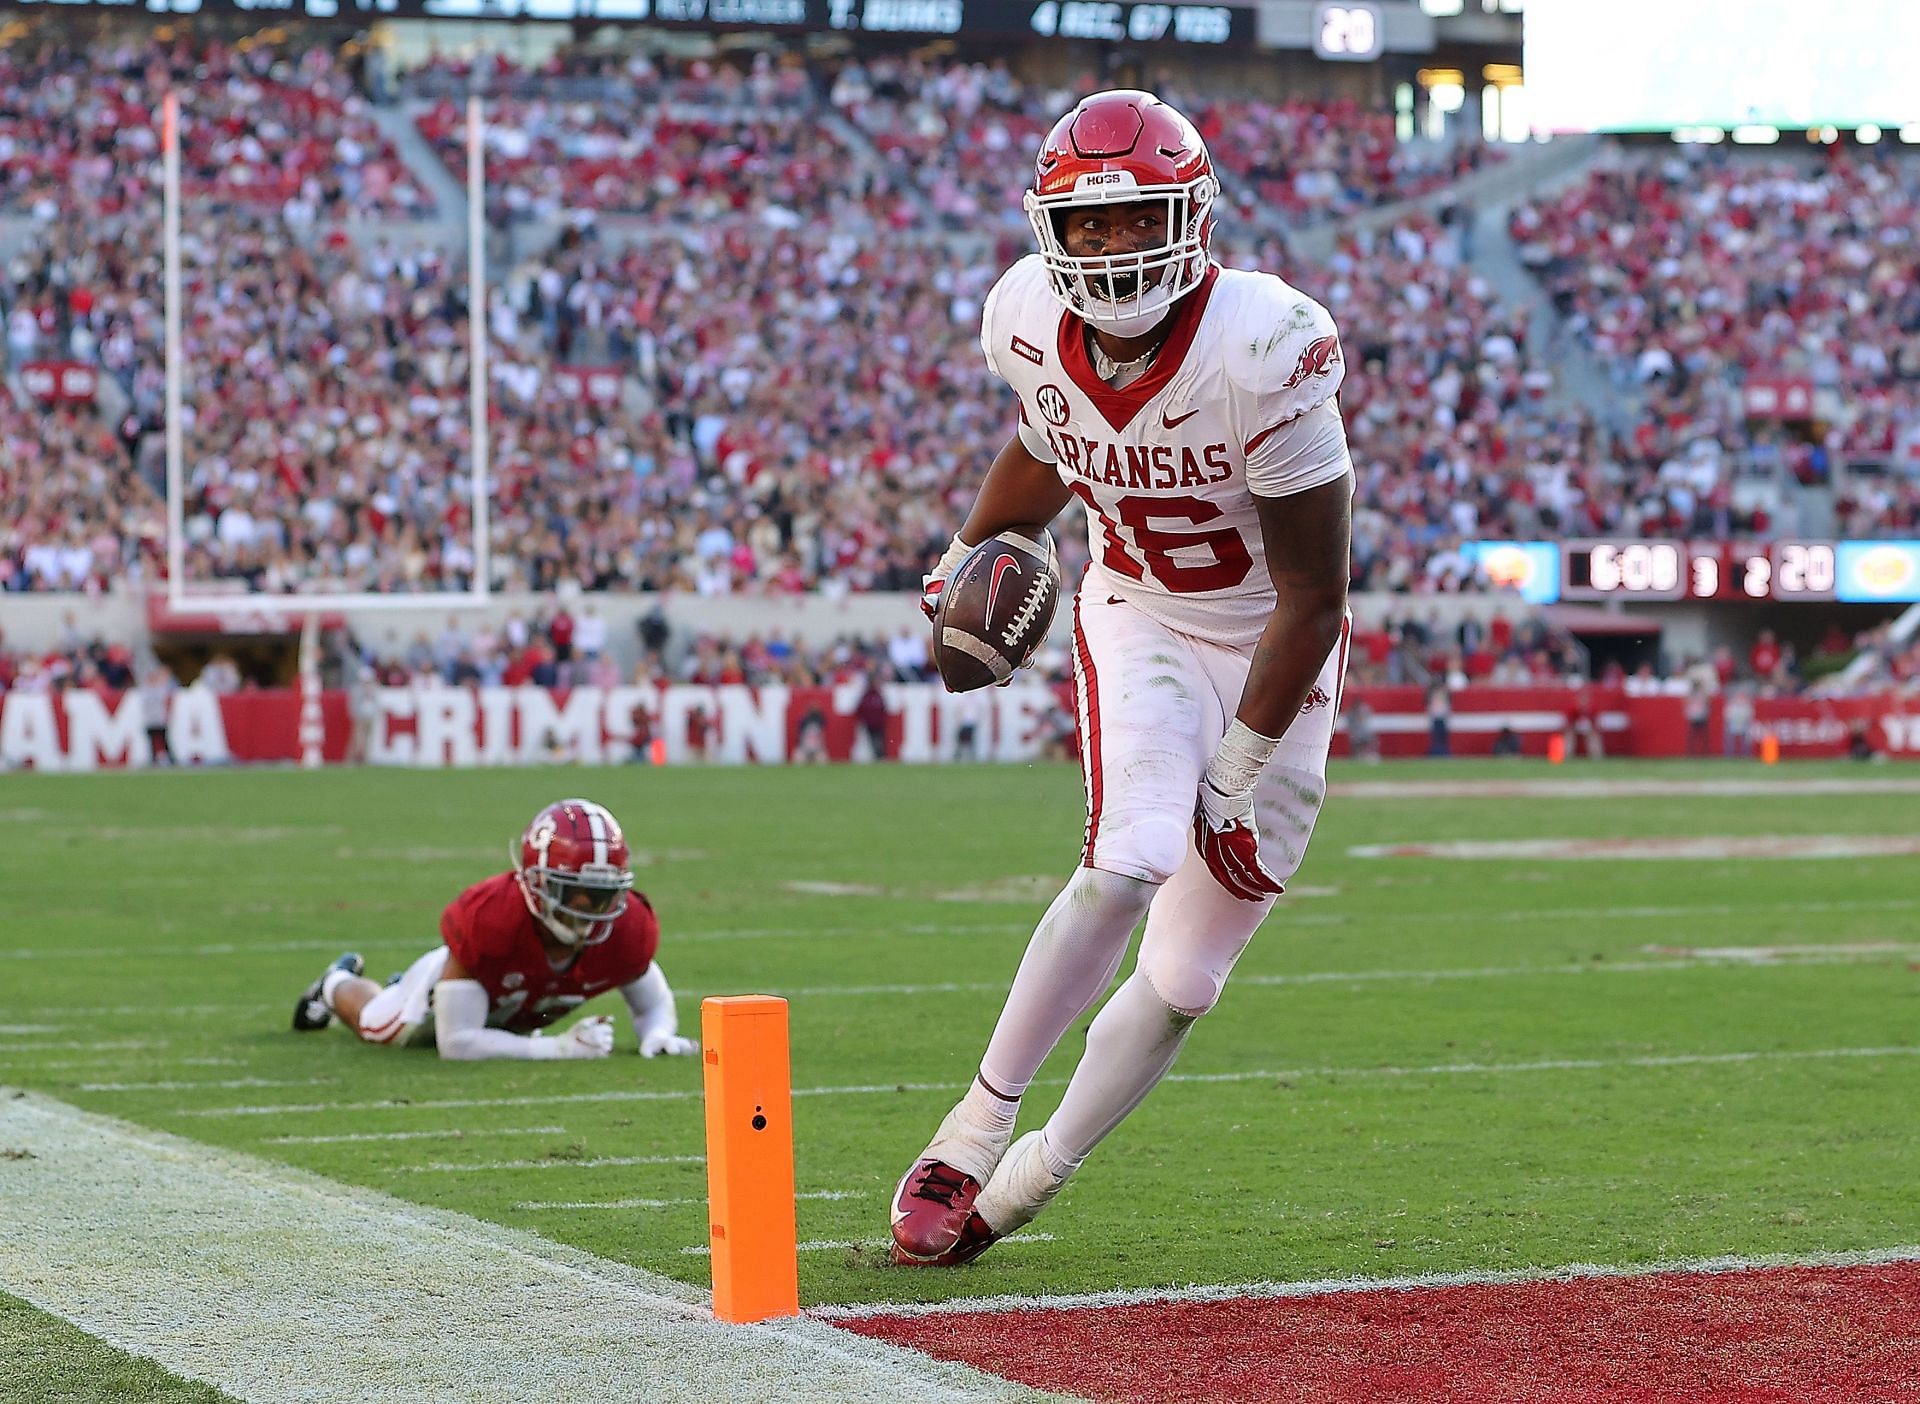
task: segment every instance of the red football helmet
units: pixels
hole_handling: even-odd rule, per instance
[[[618,823],[604,807],[584,799],[566,799],[543,808],[528,825],[511,856],[529,910],[558,940],[567,945],[593,945],[607,939],[615,921],[624,911],[633,882],[629,848]]]
[[[1174,303],[1202,283],[1208,269],[1213,202],[1219,188],[1203,138],[1188,118],[1146,91],[1123,89],[1091,94],[1057,123],[1040,146],[1034,185],[1022,201],[1035,233],[1054,294],[1071,312],[1118,336],[1140,335],[1159,323]],[[1067,254],[1062,237],[1067,212],[1077,205],[1127,203],[1165,197],[1169,241],[1158,249],[1116,256],[1077,258]]]

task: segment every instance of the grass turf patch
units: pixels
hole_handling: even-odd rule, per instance
[[[145,1404],[234,1404],[230,1396],[209,1386],[180,1378],[151,1361],[127,1353],[12,1296],[0,1292],[0,1398],[11,1404],[123,1404],[137,1400]]]
[[[1920,942],[1907,859],[1574,863],[1351,857],[1356,846],[1457,840],[1902,833],[1920,830],[1911,794],[1333,798],[1293,895],[1253,942],[1219,1009],[1202,1021],[1175,1071],[1164,1087],[1097,1153],[1037,1228],[1057,1241],[1003,1246],[959,1274],[893,1270],[877,1248],[893,1183],[972,1072],[1047,889],[1076,861],[1083,795],[1071,768],[840,769],[450,772],[357,771],[12,777],[0,825],[0,1079],[174,1132],[517,1226],[693,1282],[705,1279],[704,1168],[697,1062],[633,1058],[629,1031],[606,1064],[458,1064],[286,1029],[294,995],[340,949],[361,949],[381,977],[433,944],[439,910],[461,886],[502,868],[505,842],[543,801],[584,790],[623,818],[666,932],[660,956],[693,1026],[702,993],[792,992],[799,1190],[799,1217],[801,1238],[863,1245],[801,1255],[805,1301],[871,1301],[1230,1281],[1873,1248],[1920,1242],[1920,1203],[1902,1170],[1920,1149],[1907,1105],[1920,986],[1900,945]],[[1576,773],[1615,778],[1852,778],[1848,768],[1612,765]],[[1340,768],[1336,780],[1567,777],[1575,770],[1467,764]],[[1083,1019],[1042,1072],[1022,1125],[1050,1110],[1081,1048]],[[1792,958],[1699,963],[1663,950],[1793,948]],[[681,1201],[623,1208],[552,1208],[627,1200]]]

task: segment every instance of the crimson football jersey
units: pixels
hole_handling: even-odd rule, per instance
[[[547,1026],[593,996],[639,979],[650,968],[660,940],[658,920],[644,895],[634,891],[605,941],[584,948],[567,968],[556,970],[550,963],[515,873],[504,872],[465,889],[442,913],[441,934],[454,959],[484,987],[489,997],[488,1026],[522,1034]]]

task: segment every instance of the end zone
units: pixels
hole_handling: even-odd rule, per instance
[[[820,1308],[814,1314],[859,1334],[998,1372],[1038,1388],[1070,1388],[1100,1401],[1341,1401],[1345,1404],[1493,1400],[1737,1401],[1847,1404],[1920,1399],[1920,1246],[1802,1260],[1729,1258],[1631,1268],[1580,1265],[1547,1272],[1271,1283],[1045,1299],[1009,1297],[922,1307]]]

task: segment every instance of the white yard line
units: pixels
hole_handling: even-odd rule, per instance
[[[35,1095],[0,1097],[0,1142],[33,1154],[0,1162],[0,1196],[33,1207],[32,1232],[0,1234],[0,1288],[179,1375],[211,1384],[246,1404],[408,1404],[424,1398],[502,1404],[540,1398],[697,1400],[939,1401],[1032,1399],[1033,1392],[981,1373],[859,1337],[807,1318],[743,1328],[714,1323],[698,1289],[529,1234],[102,1117]]]
[[[1492,799],[1682,798],[1793,797],[1812,794],[1827,795],[1920,794],[1920,778],[1815,778],[1797,779],[1786,776],[1776,779],[1611,779],[1589,778],[1386,781],[1360,781],[1329,784],[1329,799],[1382,800],[1487,798]]]
[[[1885,898],[1779,902],[1616,905],[1476,911],[1454,910],[1424,911],[1415,916],[1393,911],[1286,911],[1274,919],[1277,925],[1351,925],[1361,921],[1418,925],[1461,924],[1476,925],[1732,916],[1763,912],[1768,916],[1920,911],[1920,899]],[[852,938],[870,937],[894,940],[903,935],[1025,934],[1032,931],[1031,921],[981,925],[893,924],[878,922],[861,926],[690,931],[669,928],[663,937],[666,947],[683,940]],[[169,948],[50,948],[0,949],[0,960],[103,958],[323,950],[338,954],[340,941],[299,942]],[[27,1019],[135,1016],[211,1016],[260,1012],[259,1002],[198,1004],[161,1007],[129,1004],[8,1008],[9,1015]],[[879,985],[807,987],[796,994],[891,993],[895,987]],[[395,956],[392,963],[402,965],[405,957]]]
[[[272,1087],[323,1086],[337,1084],[340,1079],[332,1077],[314,1077],[290,1079],[269,1079],[245,1077],[216,1080],[167,1080],[136,1082],[89,1082],[79,1084],[79,1090],[90,1092],[128,1092],[238,1089]]]
[[[1662,1261],[1640,1265],[1569,1264],[1563,1266],[1370,1278],[1357,1276],[1287,1282],[1261,1281],[1238,1284],[1207,1284],[1044,1296],[1003,1295],[922,1303],[874,1303],[815,1306],[809,1314],[824,1320],[946,1315],[974,1312],[1015,1312],[1093,1309],[1159,1304],[1220,1302],[1466,1286],[1497,1286],[1543,1281],[1634,1278],[1675,1273],[1708,1275],[1787,1267],[1844,1268],[1920,1261],[1920,1245],[1853,1252],[1712,1257]]]
[[[652,1209],[708,1203],[708,1196],[702,1195],[670,1198],[626,1198],[602,1201],[528,1201],[515,1204],[514,1208],[525,1211],[603,1211],[637,1209]],[[873,1197],[878,1191],[862,1190],[832,1190],[796,1193],[795,1199],[801,1201],[835,1201]]]
[[[1619,973],[1651,973],[1744,966],[1824,966],[1869,963],[1920,954],[1920,943],[1885,942],[1805,943],[1747,947],[1644,946],[1643,952],[1671,957],[1659,960],[1586,962],[1550,965],[1294,972],[1268,974],[1236,973],[1232,986],[1276,986],[1399,981],[1412,982]],[[831,986],[769,987],[768,992],[791,998],[915,997],[943,994],[1004,993],[1006,981],[945,982]],[[146,1047],[150,1044],[105,1043],[84,1045],[102,1051],[102,1058],[36,1064],[37,1069],[85,1067],[100,1061],[125,1062],[117,1053],[133,1046]],[[65,1027],[72,1027],[102,1011],[98,1007],[70,1012],[52,1008],[34,1011],[40,1017],[73,1014]],[[1673,915],[1700,909],[1644,908],[1612,910],[1620,916]],[[38,1041],[0,1047],[0,1053],[41,1048],[78,1046]],[[179,1060],[194,1066],[235,1066],[243,1060],[225,1058]],[[224,1013],[259,1012],[256,1003],[213,1007]],[[702,992],[680,994],[679,1003],[690,1011],[698,1008]],[[169,1014],[179,1011],[129,1008],[126,1013]],[[136,1085],[101,1086],[87,1090],[136,1090]],[[1884,905],[1903,909],[1920,903],[1901,901]],[[1844,904],[1822,904],[1824,910],[1847,909]],[[1536,919],[1571,913],[1532,913]],[[1430,919],[1449,919],[1442,912]],[[1499,921],[1497,912],[1484,919]]]
[[[859,1248],[879,1249],[889,1246],[890,1240],[865,1239],[861,1240],[803,1240],[795,1245],[798,1252],[809,1252],[848,1250]],[[1051,1233],[1013,1234],[999,1241],[1005,1244],[1042,1243],[1057,1241]],[[687,1256],[710,1256],[710,1245],[696,1245],[680,1248],[681,1254]]]
[[[644,1155],[627,1156],[501,1160],[475,1163],[453,1162],[432,1162],[423,1164],[391,1167],[397,1172],[411,1174],[436,1173],[489,1173],[493,1172],[642,1166],[646,1165],[705,1164],[703,1155]]]
[[[1810,1049],[1760,1050],[1605,1058],[1546,1059],[1500,1063],[1468,1062],[1400,1066],[1396,1065],[1311,1066],[1286,1069],[1250,1069],[1211,1073],[1170,1074],[1164,1081],[1174,1083],[1222,1083],[1320,1078],[1349,1079],[1501,1074],[1623,1068],[1658,1068],[1920,1056],[1920,1044]],[[698,1100],[703,1094],[695,1089],[661,1089],[485,1098],[258,1105],[215,1108],[175,1108],[166,1114],[187,1117],[229,1117],[393,1110],[406,1111],[609,1102]],[[964,1082],[899,1083],[798,1086],[791,1094],[799,1098],[960,1092]],[[475,1166],[452,1163],[404,1168],[404,1173],[576,1167],[581,1165],[660,1162],[609,1160],[504,1161]],[[1033,1086],[1065,1086],[1064,1079],[1038,1080]]]
[[[447,1129],[317,1135],[281,1135],[262,1138],[262,1144],[286,1145],[297,1144],[338,1144],[372,1142],[397,1142],[442,1139],[461,1139],[490,1140],[508,1136],[566,1134],[569,1129],[559,1125],[515,1128],[490,1128],[480,1131],[458,1128]]]

